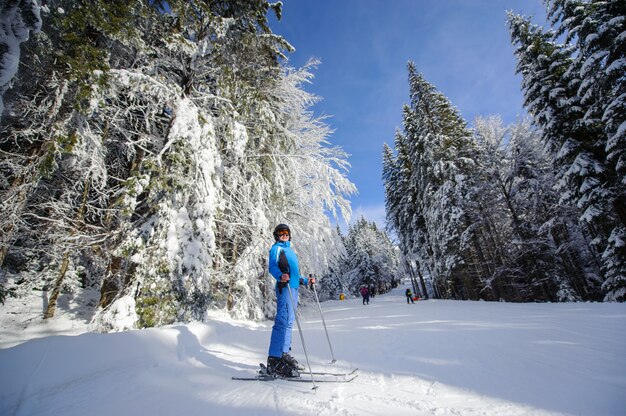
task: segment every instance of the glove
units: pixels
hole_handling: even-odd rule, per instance
[[[316,279],[312,277],[308,279],[309,284],[312,285],[316,283],[315,280]]]
[[[281,281],[277,282],[277,285],[279,293],[280,294],[284,293],[282,292],[283,288],[287,288],[289,283],[287,282],[279,282]]]
[[[302,285],[306,285],[305,279],[301,277],[299,280],[299,284]]]

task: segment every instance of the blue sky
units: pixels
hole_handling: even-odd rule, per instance
[[[512,122],[523,113],[520,77],[515,74],[515,60],[506,22],[506,9],[532,16],[539,24],[545,20],[545,5],[539,0],[283,0],[283,14],[281,22],[270,21],[273,32],[281,35],[295,47],[296,51],[289,56],[289,66],[300,67],[312,58],[321,59],[321,65],[314,71],[315,79],[306,89],[321,97],[322,101],[313,108],[314,114],[331,116],[326,121],[335,131],[330,140],[350,153],[351,168],[347,175],[360,192],[352,197],[353,220],[361,216],[384,225],[384,194],[381,158],[383,143],[393,144],[395,130],[401,127],[402,106],[408,101],[407,62],[412,61],[429,82],[446,95],[470,124],[476,116],[501,115],[505,122]]]

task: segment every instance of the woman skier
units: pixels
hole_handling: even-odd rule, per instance
[[[269,252],[269,273],[277,280],[276,289],[276,299],[277,303],[275,321],[272,329],[267,364],[268,373],[282,377],[299,377],[299,369],[304,369],[289,353],[291,349],[292,329],[298,302],[298,289],[301,281],[297,256],[291,246],[291,235],[289,227],[285,224],[278,224],[273,233],[275,241]]]

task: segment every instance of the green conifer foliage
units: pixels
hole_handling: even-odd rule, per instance
[[[560,181],[561,202],[570,204],[580,210],[580,219],[593,237],[591,244],[602,264],[604,296],[606,300],[626,300],[626,247],[623,243],[626,232],[625,194],[623,184],[624,121],[625,88],[623,75],[624,37],[624,4],[618,1],[582,1],[547,1],[555,30],[545,32],[525,18],[511,14],[509,20],[513,42],[517,45],[518,70],[523,76],[523,86],[526,104],[543,134],[543,140],[550,152]],[[564,35],[566,45],[557,44],[560,35]]]

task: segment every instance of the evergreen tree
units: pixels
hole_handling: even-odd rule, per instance
[[[611,109],[621,108],[623,82],[613,76],[613,68],[619,67],[620,40],[612,37],[623,23],[623,14],[617,2],[551,2],[554,23],[563,22],[557,31],[544,32],[521,16],[509,15],[513,43],[517,44],[518,70],[522,75],[526,103],[543,135],[543,140],[550,152],[559,180],[560,202],[576,206],[580,211],[580,222],[585,224],[593,238],[591,243],[602,266],[604,285],[605,300],[622,300],[626,290],[626,247],[622,244],[625,230],[622,215],[625,198],[622,181],[624,176],[619,170],[622,144],[616,123],[620,123],[619,115],[615,118]],[[566,34],[566,41],[576,39],[575,43],[560,46],[556,40],[561,33]]]
[[[425,246],[419,243],[424,241],[426,229],[418,227],[411,230],[406,226],[411,223],[416,214],[417,200],[416,191],[410,180],[412,165],[407,152],[406,137],[400,132],[396,133],[395,147],[398,153],[396,157],[390,147],[384,143],[383,156],[383,178],[385,189],[386,216],[389,230],[395,230],[398,238],[400,250],[415,259],[419,255],[419,250]],[[423,224],[423,220],[417,224]]]
[[[342,234],[338,224],[335,230],[335,237],[338,242],[337,250],[339,255],[335,257],[329,262],[328,270],[321,277],[318,281],[317,289],[319,293],[320,299],[330,299],[337,300],[341,294],[347,294],[351,292],[347,278],[347,272],[349,266],[347,252],[344,244],[345,238]]]
[[[626,65],[626,38],[623,34],[626,30],[626,6],[623,2],[615,0],[603,1],[579,1],[548,0],[552,24],[558,28],[557,34],[566,34],[568,41],[574,42],[574,47],[577,53],[573,58],[581,81],[577,92],[586,110],[584,118],[587,123],[601,125],[605,136],[607,163],[612,172],[610,180],[623,185],[626,177],[625,153],[626,149],[626,130],[623,125],[626,120],[626,81],[623,75]],[[626,204],[621,193],[621,198],[616,194],[613,203],[622,224],[626,224]]]
[[[369,222],[362,217],[355,224],[350,226],[345,241],[347,260],[345,276],[350,291],[357,295],[360,287],[364,285],[369,287],[371,285],[377,287],[391,284],[397,278],[399,270],[398,256],[394,246],[385,232],[379,229],[374,222]]]
[[[433,280],[434,295],[451,298],[520,301],[567,301],[598,298],[598,271],[593,252],[586,249],[589,240],[585,230],[575,224],[576,210],[559,204],[560,195],[554,190],[557,182],[549,157],[541,150],[538,133],[525,122],[506,128],[498,119],[478,119],[473,134],[447,99],[423,79],[410,63],[409,68],[411,103],[403,109],[403,132],[396,133],[395,152],[386,145],[383,151],[383,178],[385,185],[388,225],[397,233],[407,270],[420,278],[424,275]],[[549,146],[557,148],[567,141],[553,132]],[[542,88],[538,80],[532,87]]]
[[[497,298],[524,300],[553,300],[568,301],[593,298],[597,291],[597,273],[587,253],[580,249],[586,245],[572,236],[581,234],[575,223],[575,214],[558,204],[558,196],[554,189],[556,181],[547,155],[541,150],[539,134],[523,121],[506,129],[498,118],[477,119],[475,133],[482,152],[481,157],[482,185],[475,200],[490,205],[488,220],[496,225],[489,224],[489,228],[497,227],[498,255],[494,257],[496,267],[489,284]]]
[[[470,132],[465,122],[444,95],[440,93],[417,72],[413,64],[409,63],[410,106],[405,107],[403,124],[405,132],[408,158],[411,162],[409,182],[415,190],[414,200],[416,207],[411,219],[410,232],[414,235],[412,243],[419,246],[418,262],[422,265],[432,264],[427,273],[444,287],[449,296],[460,298],[476,298],[475,287],[476,276],[465,266],[469,239],[465,234],[468,225],[465,219],[465,196],[469,188],[474,155]]]
[[[86,4],[64,1],[52,1],[42,8],[43,29],[24,45],[22,64],[14,82],[14,87],[5,94],[7,107],[0,130],[2,153],[2,170],[8,180],[2,186],[3,200],[11,202],[2,206],[2,255],[0,261],[5,265],[25,268],[31,260],[43,269],[44,282],[29,282],[53,289],[45,316],[52,316],[59,291],[64,284],[65,275],[81,267],[79,259],[88,251],[96,248],[103,240],[102,220],[106,203],[107,174],[101,163],[102,142],[95,138],[85,120],[93,109],[90,104],[91,90],[94,83],[103,81],[101,74],[109,68],[109,58],[123,60],[139,33],[135,26],[142,11],[139,2],[91,2]],[[94,284],[98,276],[89,276],[83,283]]]
[[[40,12],[40,7],[35,0],[9,0],[0,5],[0,115],[0,120],[4,110],[3,95],[10,87],[13,78],[17,72],[20,58],[20,44],[28,40],[31,31],[36,31],[40,29],[42,24]]]

